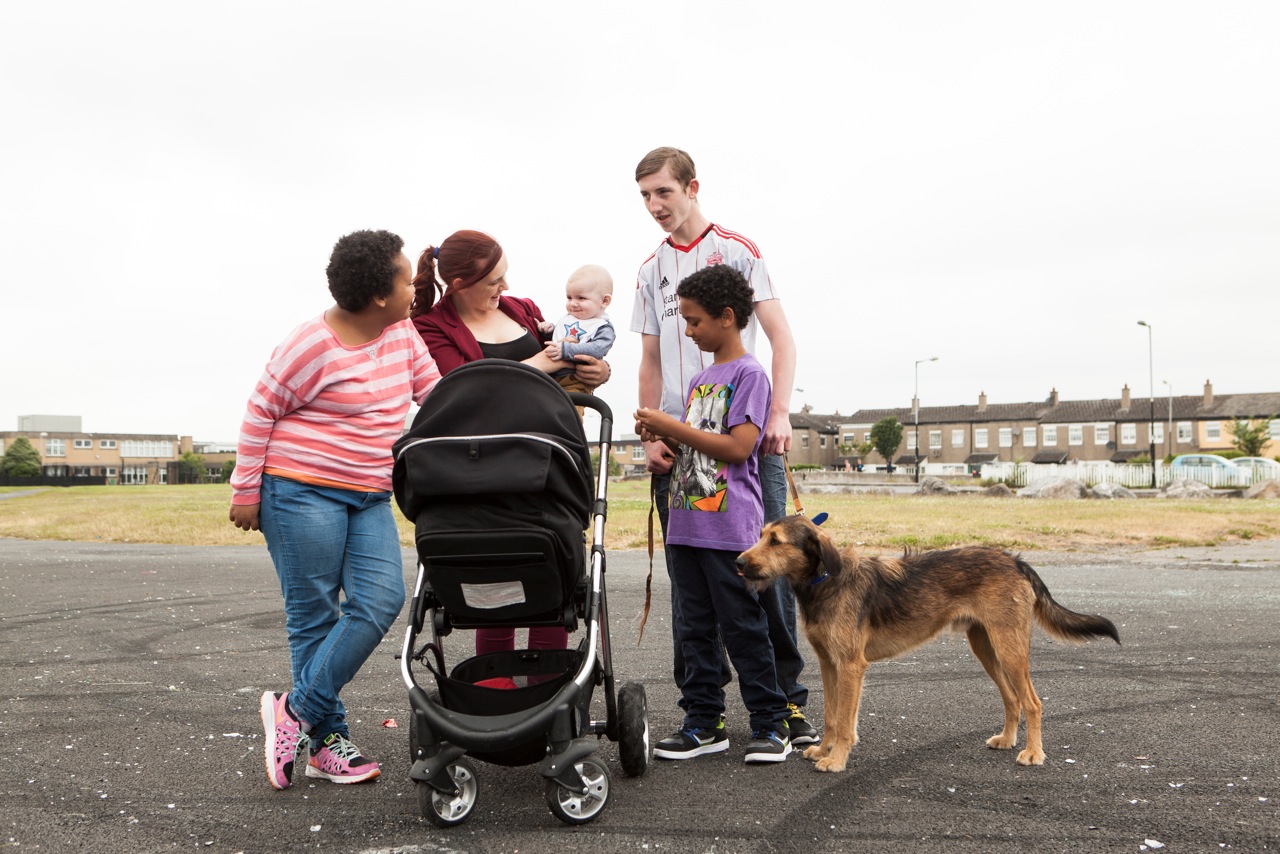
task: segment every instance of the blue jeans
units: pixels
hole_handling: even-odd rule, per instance
[[[796,621],[796,605],[794,593],[786,582],[780,579],[758,596],[768,622],[770,640],[774,650],[777,681],[788,702],[800,707],[807,705],[808,688],[798,681],[804,665],[803,659],[798,647]],[[765,522],[774,521],[786,515],[787,486],[782,457],[777,455],[760,455],[760,469]],[[670,550],[663,546],[672,590],[673,676],[677,689],[683,686],[685,665],[677,628],[681,619],[676,598]],[[660,523],[665,544],[669,512],[669,473],[652,477]],[[727,685],[732,677],[723,650],[719,654],[719,686]]]
[[[677,583],[673,585],[673,598],[679,602],[677,633],[686,671],[680,687],[687,726],[715,728],[725,707],[720,669],[723,665],[720,638],[737,672],[741,697],[749,713],[752,731],[770,729],[788,716],[786,698],[778,688],[766,615],[754,592],[744,584],[735,564],[739,552],[677,545],[666,548]]]
[[[371,493],[316,486],[264,474],[261,490],[260,525],[278,576],[284,599],[293,684],[289,697],[290,708],[310,727],[310,735],[319,741],[333,731],[348,737],[345,706],[338,695],[378,646],[404,605],[405,589],[398,532],[386,492]]]

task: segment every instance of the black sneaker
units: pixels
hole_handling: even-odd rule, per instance
[[[658,758],[679,760],[693,758],[701,755],[722,752],[728,749],[729,744],[723,720],[713,729],[705,729],[694,727],[686,727],[659,741],[654,747],[654,756]]]
[[[791,743],[787,725],[783,723],[775,727],[754,731],[752,740],[747,747],[745,757],[746,763],[783,762],[792,751]]]
[[[788,704],[790,713],[787,722],[790,733],[790,740],[793,745],[800,745],[817,743],[821,740],[818,732],[814,726],[806,720],[805,716],[798,706],[794,704]]]

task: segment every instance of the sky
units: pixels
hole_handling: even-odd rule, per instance
[[[1280,295],[1280,4],[1269,2],[848,2],[843,4],[734,2],[240,2],[51,2],[0,5],[0,419],[0,430],[15,430],[20,414],[81,415],[86,432],[174,434],[234,443],[247,398],[274,346],[293,328],[331,305],[323,272],[335,239],[356,229],[385,228],[403,236],[410,258],[459,228],[486,230],[506,248],[512,294],[533,298],[549,318],[563,313],[564,281],[582,263],[603,264],[615,278],[613,379],[599,390],[625,433],[636,403],[640,338],[630,330],[636,270],[664,236],[640,201],[633,168],[650,148],[674,144],[697,161],[702,212],[760,246],[799,346],[793,405],[826,414],[910,405],[917,379],[923,406],[1044,400],[1054,388],[1064,400],[1169,394],[1280,392],[1275,343]]]

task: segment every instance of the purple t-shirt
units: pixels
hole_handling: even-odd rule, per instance
[[[683,444],[679,447],[671,473],[667,543],[741,552],[757,542],[763,522],[763,507],[757,454],[753,451],[744,462],[731,464],[716,460]],[[767,375],[754,356],[747,354],[731,362],[707,367],[692,378],[686,399],[685,422],[699,430],[722,434],[747,421],[760,427],[762,435],[771,404],[771,386]]]

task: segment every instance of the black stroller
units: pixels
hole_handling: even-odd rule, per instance
[[[407,518],[415,522],[419,566],[400,667],[411,704],[410,734],[411,770],[423,815],[442,828],[464,822],[475,806],[479,786],[475,767],[465,756],[504,766],[537,765],[551,813],[568,824],[586,824],[601,813],[609,797],[610,775],[605,763],[592,755],[602,735],[618,743],[621,768],[629,777],[644,774],[650,757],[644,685],[630,682],[615,693],[605,582],[604,526],[612,414],[607,404],[592,395],[567,394],[547,374],[517,362],[486,359],[464,365],[444,377],[428,397],[409,432],[396,443],[393,481],[396,500]],[[519,650],[472,656],[447,671],[442,638],[457,628],[562,626],[574,633],[582,622],[586,631],[575,649]],[[590,449],[575,404],[600,413],[600,461],[594,488]],[[605,720],[591,719],[592,692],[603,685]],[[435,676],[435,690],[420,686],[413,670],[420,664]],[[588,568],[584,529],[593,530]]]

